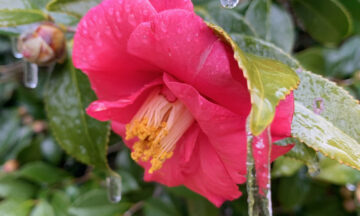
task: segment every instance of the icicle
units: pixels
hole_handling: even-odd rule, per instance
[[[239,1],[240,0],[220,0],[221,3],[223,7],[231,9],[232,8],[236,7],[238,5]]]
[[[122,180],[121,176],[115,173],[111,173],[110,176],[107,177],[107,183],[108,197],[111,203],[116,203],[120,202],[122,193]]]
[[[35,64],[25,61],[24,64],[24,68],[23,81],[25,86],[29,88],[36,88],[36,87],[38,83],[38,66]]]
[[[271,188],[270,167],[271,139],[270,128],[267,128],[263,134],[257,137],[252,135],[249,128],[249,123],[247,126],[247,179],[248,205],[248,212],[249,216],[272,216]],[[254,155],[257,155],[257,162],[255,159]]]
[[[19,59],[23,58],[23,56],[21,52],[19,52],[18,47],[18,38],[16,37],[11,37],[11,47],[12,53],[15,58]]]

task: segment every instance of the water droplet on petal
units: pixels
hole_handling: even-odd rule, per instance
[[[130,14],[128,17],[128,21],[131,25],[135,26],[136,24],[135,15],[134,14]]]
[[[23,54],[20,52],[19,52],[17,47],[18,41],[17,37],[11,37],[11,43],[12,53],[14,57],[18,59],[23,58]]]
[[[233,8],[237,6],[239,2],[239,0],[220,0],[221,3],[223,7],[228,8]]]
[[[121,176],[120,176],[116,174],[111,174],[111,176],[107,177],[106,181],[107,183],[108,197],[110,202],[115,203],[116,203],[120,202],[121,198],[122,188],[122,181]]]
[[[38,67],[37,65],[26,61],[25,63],[24,61],[24,70],[23,81],[25,86],[29,88],[36,88],[36,87],[38,83]]]

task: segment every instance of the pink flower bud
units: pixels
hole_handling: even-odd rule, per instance
[[[24,33],[20,37],[18,43],[18,47],[19,51],[23,54],[23,56],[27,61],[43,66],[49,65],[50,63],[57,62],[61,62],[65,59],[66,51],[66,40],[64,32],[57,26],[51,23],[43,23],[37,27],[34,31]]]

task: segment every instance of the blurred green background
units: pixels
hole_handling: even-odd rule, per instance
[[[81,163],[64,152],[56,142],[49,127],[44,104],[44,89],[50,75],[46,68],[40,68],[38,88],[34,89],[25,88],[22,83],[22,61],[13,57],[11,40],[20,28],[0,28],[0,209],[0,216],[86,216],[112,216],[116,215],[173,216],[187,215],[194,216],[230,216],[247,215],[246,190],[244,186],[240,186],[244,194],[239,200],[227,202],[219,209],[210,204],[207,200],[183,187],[170,188],[154,183],[146,183],[142,180],[143,170],[130,159],[128,150],[123,144],[119,136],[111,133],[107,157],[111,167],[123,177],[122,202],[113,205],[107,200],[106,173]],[[271,42],[295,56],[305,68],[328,78],[342,86],[358,99],[360,98],[360,0],[343,0],[339,1],[323,0],[311,1],[312,9],[305,7],[311,0],[272,1],[267,19],[269,31],[262,31],[265,27],[260,15],[267,11],[262,6],[269,3],[264,0],[243,1],[233,11],[221,9],[218,1],[199,0],[194,2],[197,6],[196,11],[206,19],[218,23],[226,30],[232,33],[242,33],[255,36]],[[273,164],[272,193],[274,215],[335,216],[360,215],[360,172],[323,157],[298,143],[297,149],[282,157]],[[79,21],[75,18],[53,14],[69,26]],[[304,160],[295,160],[293,155],[301,152],[309,152]],[[328,28],[323,22],[330,23]]]

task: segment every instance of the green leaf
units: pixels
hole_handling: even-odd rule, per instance
[[[73,204],[69,209],[69,213],[75,216],[109,216],[120,215],[126,211],[130,206],[130,204],[124,201],[117,204],[113,204],[109,202],[106,191],[98,189],[99,190],[94,190],[90,191],[76,199]]]
[[[333,183],[334,184],[342,185],[351,184],[355,184],[360,181],[360,171],[354,169],[339,163],[336,161],[325,157],[321,159],[321,167],[320,174],[316,176],[316,179],[322,180]]]
[[[293,159],[289,157],[281,156],[273,163],[272,172],[271,170],[272,174],[271,175],[273,178],[286,176],[287,177],[294,175],[304,164],[300,161]]]
[[[21,126],[21,120],[16,110],[1,110],[0,113],[0,163],[4,163],[7,160],[16,158],[17,154],[23,149],[30,144],[32,132],[30,128],[26,126]]]
[[[305,28],[308,33],[316,40],[322,43],[332,45],[337,44],[343,40],[347,36],[351,33],[352,29],[352,24],[350,16],[346,9],[336,0],[292,0],[292,6],[296,14],[301,21]]]
[[[210,24],[209,26],[228,43],[229,43],[234,51],[234,57],[237,61],[239,66],[242,70],[247,80],[250,93],[252,106],[250,116],[250,126],[251,132],[255,135],[259,135],[272,122],[275,114],[275,109],[279,102],[287,96],[290,92],[292,90],[297,87],[299,80],[295,72],[288,66],[278,61],[249,54],[244,53],[238,46],[235,41],[220,28]]]
[[[277,197],[282,207],[283,207],[287,210],[298,207],[300,207],[305,200],[306,202],[306,198],[309,193],[311,193],[311,188],[309,182],[310,181],[304,177],[307,177],[300,172],[296,175],[289,177],[281,178],[280,181],[277,193]]]
[[[37,22],[48,20],[49,18],[47,15],[38,10],[26,9],[15,9],[13,10],[0,10],[0,27],[4,27],[22,25]]]
[[[34,205],[34,201],[33,200],[29,200],[21,202],[20,202],[17,200],[7,200],[0,203],[0,215],[7,216],[28,216],[30,212],[33,205]]]
[[[144,210],[145,216],[170,216],[168,215],[175,216],[180,216],[180,214],[176,209],[174,205],[169,201],[165,201],[158,198],[152,198],[148,200],[147,200],[144,205]]]
[[[69,174],[63,170],[40,161],[36,162],[34,162],[26,164],[21,170],[19,170],[17,174],[22,177],[41,184],[52,184],[63,181],[65,178],[69,178]]]
[[[139,183],[138,185],[137,181],[133,175],[129,172],[121,170],[118,171],[122,179],[122,193],[124,194],[133,191],[139,190],[140,188]]]
[[[47,10],[55,12],[63,12],[81,18],[87,11],[101,2],[100,0],[53,0],[46,6]]]
[[[352,75],[357,71],[360,70],[360,36],[356,36],[347,40],[339,49],[335,49],[329,50],[326,54],[327,65],[326,66],[326,74],[333,77],[342,78],[347,78]]]
[[[51,206],[52,206],[54,210],[55,216],[68,216],[68,208],[70,207],[71,203],[71,201],[67,194],[61,191],[56,191],[53,195],[51,201]]]
[[[57,141],[66,152],[82,162],[91,165],[93,165],[101,169],[107,169],[106,151],[110,129],[108,123],[100,122],[88,116],[85,112],[86,107],[97,98],[91,89],[88,79],[82,72],[74,68],[69,58],[66,63],[62,65],[57,65],[51,78],[48,83],[45,98],[46,109],[52,131]]]
[[[325,79],[320,76],[307,71],[299,70],[299,75],[301,83],[297,90],[294,91],[295,95],[295,112],[292,127],[292,135],[302,141],[310,147],[323,153],[324,155],[354,168],[360,169],[360,145],[358,142],[360,139],[360,125],[357,123],[360,122],[360,107],[357,101],[352,98],[346,91],[336,85],[336,84]],[[270,58],[276,59],[293,67],[298,65],[297,61],[283,51],[260,40],[256,39],[252,40],[248,36],[248,41],[239,45],[243,50],[250,51],[255,54]],[[323,103],[323,111],[319,114],[314,113],[314,106],[318,106],[319,104]]]
[[[325,70],[326,65],[325,54],[324,49],[319,47],[312,47],[297,53],[295,56],[297,58],[304,68],[318,74],[323,75],[325,74],[326,68]]]
[[[341,4],[344,5],[348,12],[350,13],[352,20],[354,28],[354,32],[357,34],[359,34],[360,32],[360,1],[358,0],[340,0]]]
[[[8,175],[4,177],[0,178],[0,197],[3,198],[11,198],[19,200],[25,200],[31,198],[35,193],[37,189],[35,186],[27,182]]]
[[[197,198],[189,199],[187,199],[187,203],[189,214],[189,216],[216,216],[220,215],[220,210],[203,197],[199,196]]]
[[[207,21],[218,25],[223,28],[226,32],[239,33],[249,35],[256,36],[255,30],[245,18],[234,10],[231,10],[223,8],[218,1],[211,1],[210,3],[202,7],[196,7],[195,10],[201,15],[203,15],[203,18]]]
[[[245,17],[248,22],[253,26],[257,34],[258,35],[262,38],[266,40],[268,40],[270,35],[269,36],[270,28],[270,13],[271,1],[269,0],[252,0],[249,7],[246,12]]]
[[[289,138],[284,140],[277,142],[277,144],[279,143],[287,145],[288,144],[295,144],[295,146],[288,153],[283,156],[289,158],[290,158],[298,161],[307,166],[310,174],[318,174],[320,165],[319,164],[319,159],[316,152],[312,149],[308,147],[304,144],[300,142],[296,139]]]
[[[280,7],[274,4],[272,4],[270,12],[270,41],[272,42],[287,52],[290,53],[293,47],[295,40],[295,31],[293,22],[290,15],[289,15],[287,11]]]
[[[40,200],[38,204],[35,207],[31,213],[30,216],[55,216],[54,210],[50,204],[48,202],[44,200]]]

